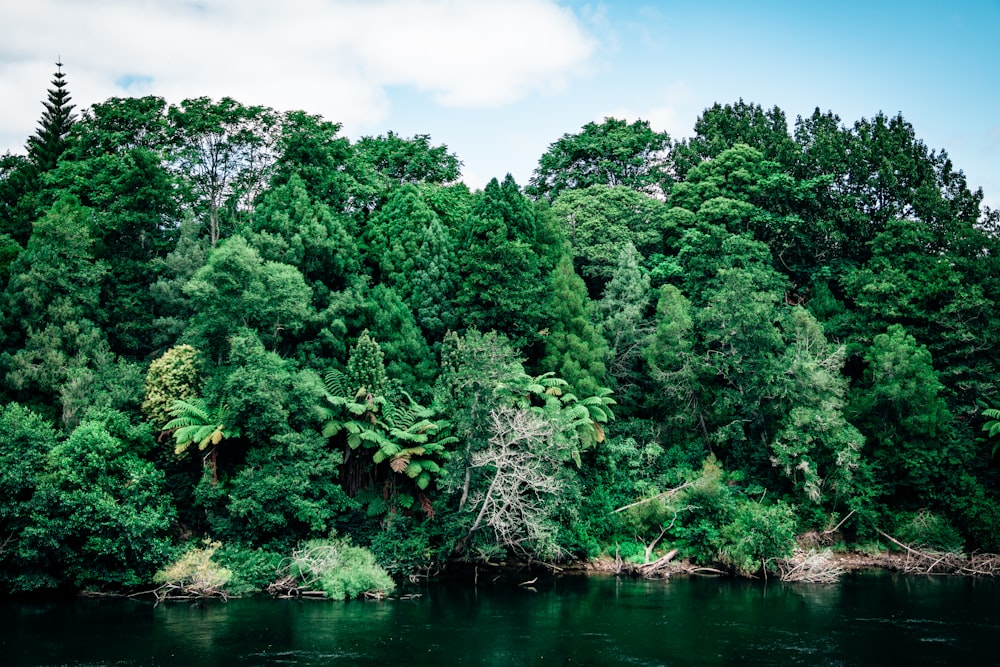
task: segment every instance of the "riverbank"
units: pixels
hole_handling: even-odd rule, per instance
[[[846,573],[875,570],[910,575],[942,575],[992,577],[1000,575],[1000,554],[975,553],[971,554],[926,552],[902,544],[902,551],[867,553],[855,550],[813,549],[797,549],[790,558],[771,562],[766,572],[763,568],[755,578],[775,576],[783,581],[813,583],[833,583]],[[683,575],[699,575],[720,576],[733,574],[727,570],[695,564],[685,559],[674,560],[669,553],[661,559],[643,564],[625,563],[618,559],[605,557],[589,560],[584,570],[651,579]]]

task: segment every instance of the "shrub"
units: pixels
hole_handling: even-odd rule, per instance
[[[382,595],[395,590],[395,583],[385,570],[376,563],[374,555],[367,549],[352,545],[347,540],[332,539],[328,540],[311,540],[293,552],[291,559],[282,569],[306,588],[317,588],[325,592],[329,598],[343,600],[357,597],[366,592],[375,591]]]
[[[162,585],[160,597],[168,597],[172,595],[209,597],[214,596],[224,596],[228,594],[227,585],[232,577],[232,571],[212,560],[214,554],[221,547],[221,543],[205,539],[203,548],[195,546],[188,549],[175,561],[155,574],[153,578],[154,582]]]
[[[924,509],[914,513],[903,514],[898,517],[895,537],[901,541],[919,548],[948,552],[958,553],[963,550],[963,541],[961,536],[948,520],[928,510]]]
[[[795,547],[795,533],[796,523],[793,507],[782,503],[766,506],[746,499],[737,506],[733,520],[721,529],[720,559],[741,574],[750,576],[762,569],[766,570],[772,561],[790,557]]]
[[[222,546],[216,554],[217,561],[232,573],[232,577],[227,587],[230,594],[237,595],[260,592],[274,581],[282,558],[281,554],[261,549],[251,548],[241,544],[228,544]]]

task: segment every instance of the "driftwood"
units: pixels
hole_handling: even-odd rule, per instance
[[[810,552],[802,550],[796,550],[791,558],[775,562],[779,572],[781,581],[790,582],[815,583],[836,583],[846,570],[838,564],[830,549],[826,549],[816,552]]]

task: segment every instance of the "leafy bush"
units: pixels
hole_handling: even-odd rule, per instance
[[[282,558],[281,554],[261,549],[257,549],[234,543],[223,545],[218,551],[216,555],[218,562],[232,573],[232,577],[227,587],[228,592],[233,595],[239,595],[258,592],[263,590],[274,581]]]
[[[738,505],[732,522],[722,528],[721,535],[720,559],[741,574],[749,576],[763,568],[767,569],[771,560],[790,557],[795,547],[796,522],[793,508],[783,503],[766,506],[746,499]]]
[[[433,565],[439,556],[432,547],[430,537],[422,525],[415,525],[406,518],[396,517],[386,525],[384,529],[374,535],[370,547],[377,563],[391,575],[397,577],[409,577]]]
[[[205,539],[203,547],[194,546],[188,549],[176,560],[156,573],[153,578],[154,582],[183,595],[210,596],[225,594],[233,572],[213,560],[214,555],[222,544]]]
[[[395,590],[395,583],[386,571],[378,565],[372,552],[362,547],[351,545],[348,540],[332,539],[328,540],[311,540],[293,552],[291,559],[282,569],[306,588],[317,588],[325,592],[329,598],[343,600],[357,597],[368,591],[377,591],[384,594]]]
[[[957,553],[963,551],[963,541],[961,536],[948,520],[928,510],[924,509],[917,512],[904,514],[899,516],[894,536],[901,541],[919,548]]]

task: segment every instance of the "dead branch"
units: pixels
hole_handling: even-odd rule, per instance
[[[691,486],[692,482],[685,482],[685,483],[672,489],[669,489],[653,496],[637,501],[616,509],[611,512],[616,513],[624,511],[633,507],[637,506],[663,498],[667,498],[677,494],[681,490],[689,486]]]

